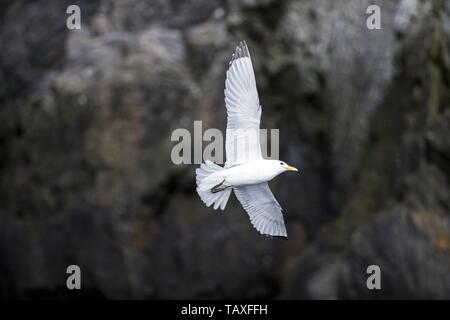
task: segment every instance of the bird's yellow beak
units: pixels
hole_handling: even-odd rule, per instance
[[[292,166],[288,166],[287,169],[289,171],[293,171],[298,172],[298,169]]]

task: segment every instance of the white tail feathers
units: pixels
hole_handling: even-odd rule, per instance
[[[196,169],[196,175],[197,191],[201,199],[208,207],[214,204],[214,209],[219,209],[224,210],[230,196],[232,189],[233,188],[229,187],[221,191],[214,193],[210,190],[220,184],[224,181],[224,180],[219,173],[225,169],[219,166],[208,160],[206,162]]]

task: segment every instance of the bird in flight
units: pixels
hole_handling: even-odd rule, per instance
[[[196,175],[197,191],[201,199],[208,207],[212,205],[214,209],[224,210],[232,191],[248,214],[252,224],[262,235],[287,238],[287,233],[282,213],[282,209],[270,190],[268,182],[278,175],[286,171],[299,171],[295,168],[280,160],[267,160],[262,157],[259,134],[261,111],[252,63],[246,42],[242,41],[236,48],[229,65],[226,77],[224,94],[227,112],[226,151],[226,162],[224,167],[219,166],[208,160],[196,169]]]

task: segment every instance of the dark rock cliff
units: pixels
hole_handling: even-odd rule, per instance
[[[442,0],[362,1],[189,0],[185,1],[5,1],[0,9],[0,296],[26,298],[66,298],[74,295],[65,288],[67,265],[78,264],[82,271],[82,296],[108,298],[450,298],[450,2]],[[224,214],[204,207],[195,192],[194,165],[175,166],[170,160],[172,131],[177,128],[192,129],[194,120],[203,120],[203,128],[225,128],[223,93],[225,73],[233,47],[245,38],[251,51],[263,112],[262,127],[280,129],[280,158],[300,168],[301,176],[283,175],[270,184],[283,209],[290,239],[286,242],[262,237],[252,228],[243,210],[233,196]],[[383,290],[366,290],[366,267],[372,264],[381,266]],[[66,7],[77,3],[81,9],[82,30],[66,30]],[[382,30],[366,29],[367,5],[379,4],[382,16]]]

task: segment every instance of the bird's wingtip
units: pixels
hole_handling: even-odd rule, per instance
[[[247,44],[245,40],[241,40],[243,41],[240,41],[238,46],[236,46],[235,51],[232,55],[232,56],[231,60],[229,64],[231,65],[237,59],[246,57],[250,58],[250,55],[249,50]]]
[[[276,238],[281,239],[288,240],[288,236],[286,235],[274,235],[261,233],[261,234],[266,236],[270,238]]]

